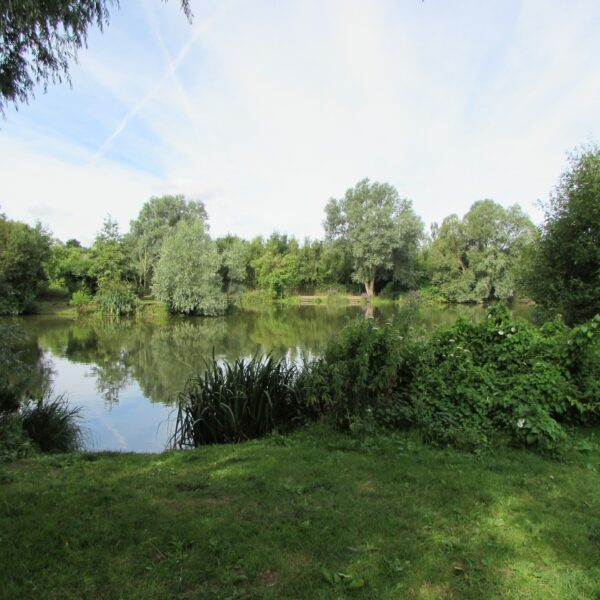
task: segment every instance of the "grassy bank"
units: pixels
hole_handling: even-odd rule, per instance
[[[600,429],[579,433],[560,462],[519,450],[503,449],[479,455],[432,449],[403,434],[364,437],[336,434],[320,425],[287,437],[276,436],[236,446],[217,446],[159,455],[105,454],[68,454],[24,460],[0,466],[0,598],[222,598],[535,598],[596,599],[600,594]]]

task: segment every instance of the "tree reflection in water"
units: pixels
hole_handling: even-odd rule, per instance
[[[259,353],[271,353],[277,358],[286,357],[290,360],[299,360],[302,354],[314,355],[319,353],[328,339],[352,319],[369,317],[381,321],[390,320],[398,310],[397,306],[340,306],[271,306],[254,311],[241,311],[224,317],[212,318],[173,318],[158,323],[137,321],[133,319],[111,320],[91,318],[75,322],[62,319],[40,317],[23,319],[31,338],[38,340],[38,356],[31,356],[31,362],[40,361],[41,348],[73,362],[89,365],[89,376],[94,378],[98,393],[109,407],[114,405],[128,385],[137,383],[143,395],[151,401],[171,405],[189,377],[203,370],[205,361],[213,355],[232,361],[239,357],[249,357]],[[484,309],[477,307],[421,309],[419,319],[427,330],[439,323],[448,324],[461,315],[471,319],[481,318]]]

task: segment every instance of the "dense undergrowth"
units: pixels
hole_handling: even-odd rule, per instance
[[[524,446],[543,451],[560,451],[571,426],[597,422],[600,416],[600,316],[585,324],[570,329],[557,319],[540,327],[512,318],[506,306],[496,305],[489,308],[486,319],[479,324],[462,320],[427,337],[416,327],[412,307],[393,322],[380,327],[370,320],[357,321],[331,340],[321,357],[295,366],[267,357],[209,364],[205,373],[190,382],[180,397],[174,446],[184,447],[219,442],[235,442],[261,436],[275,429],[285,431],[322,416],[341,430],[386,428],[417,430],[424,440],[434,445],[448,445],[475,450],[493,444]]]

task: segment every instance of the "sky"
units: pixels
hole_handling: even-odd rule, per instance
[[[191,0],[193,23],[188,23],[176,0],[127,0],[111,13],[110,26],[102,32],[94,30],[71,70],[72,83],[37,90],[32,102],[9,110],[0,122],[0,210],[10,218],[47,225],[56,237],[91,243],[109,213],[125,233],[147,199],[164,194],[179,194],[206,203],[212,235],[231,233],[248,238],[277,231],[302,237],[322,238],[325,204],[364,178],[392,184],[428,225],[454,212],[462,216],[477,199],[491,198],[505,206],[519,203],[537,224],[543,217],[537,201],[546,199],[567,164],[567,152],[600,139],[600,1],[588,0],[293,0]]]

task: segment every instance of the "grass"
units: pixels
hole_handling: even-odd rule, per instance
[[[559,463],[525,451],[503,449],[479,455],[432,449],[403,434],[361,437],[337,434],[319,425],[285,437],[275,436],[238,445],[204,447],[197,450],[150,455],[83,453],[39,457],[3,465],[0,474],[0,598],[93,599],[238,598],[393,598],[426,599],[457,598],[597,599],[600,595],[600,429],[577,434],[575,444]]]

